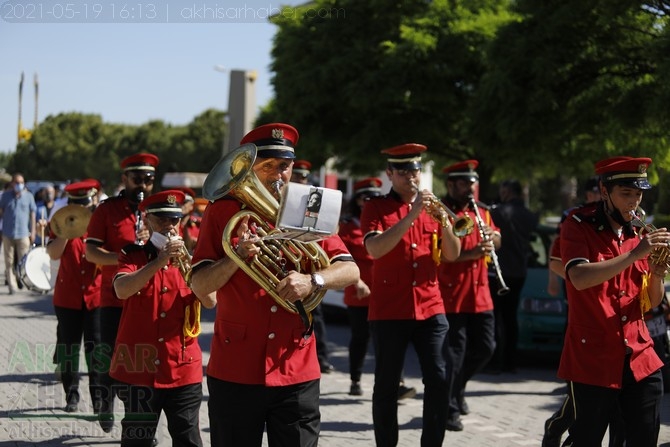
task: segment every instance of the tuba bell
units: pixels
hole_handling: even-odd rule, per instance
[[[241,269],[269,294],[283,308],[292,313],[299,313],[298,306],[283,299],[276,291],[277,284],[288,274],[286,263],[291,262],[294,269],[300,273],[312,273],[325,269],[330,265],[329,258],[321,246],[314,242],[307,243],[280,239],[262,239],[265,237],[281,231],[267,225],[266,221],[276,222],[280,202],[259,180],[252,168],[258,151],[254,144],[245,144],[223,156],[210,171],[203,184],[203,195],[207,200],[213,201],[225,196],[232,196],[245,205],[248,209],[241,210],[232,217],[224,229],[222,243],[225,252],[235,263]],[[232,240],[240,221],[248,216],[250,226],[256,225],[257,234],[261,239],[257,244],[262,250],[249,261],[240,257],[233,246]],[[305,311],[310,312],[323,300],[326,290],[321,288],[302,300]],[[281,200],[280,188],[277,188],[277,197]]]

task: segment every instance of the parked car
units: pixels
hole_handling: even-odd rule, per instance
[[[562,350],[564,334],[567,316],[567,306],[564,293],[554,296],[547,293],[549,253],[552,241],[556,236],[556,226],[540,224],[532,235],[531,242],[532,253],[530,258],[526,281],[521,293],[517,316],[518,316],[519,330],[518,350],[529,351],[558,353]],[[561,289],[563,284],[561,279]]]

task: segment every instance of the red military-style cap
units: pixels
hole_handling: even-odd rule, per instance
[[[625,157],[618,156],[599,161],[595,165],[595,173],[600,176],[602,182],[608,184],[614,184],[631,187],[643,190],[651,189],[651,185],[647,181],[647,170],[652,161],[650,158],[640,157],[641,158]]]
[[[422,165],[421,160],[421,153],[425,152],[428,148],[424,145],[415,143],[409,143],[381,150],[381,153],[388,155],[387,160],[390,167],[394,169],[420,169]]]
[[[624,156],[616,156],[605,159],[599,161],[594,164],[594,168],[596,172],[600,170],[602,167],[618,161],[629,160],[634,157]]]
[[[194,202],[196,195],[195,191],[192,188],[184,186],[180,186],[182,187],[175,187],[171,188],[174,190],[178,190],[184,192],[185,196],[185,202]]]
[[[467,160],[460,162],[456,163],[443,168],[442,173],[446,174],[446,178],[449,179],[465,178],[470,180],[471,182],[475,182],[479,180],[478,172],[476,172],[479,162],[476,160]]]
[[[295,161],[294,162],[293,169],[293,173],[300,175],[304,178],[310,175],[311,169],[312,166],[310,162],[305,160],[297,160]]]
[[[87,199],[94,196],[100,190],[101,186],[99,181],[94,179],[87,179],[81,181],[69,184],[65,186],[64,191],[67,193],[68,199],[76,200]]]
[[[381,195],[382,180],[377,177],[369,177],[358,181],[354,183],[353,188],[353,192],[355,197],[359,195],[363,194],[371,196],[376,196]]]
[[[185,195],[183,191],[175,190],[173,189],[160,192],[152,195],[143,200],[138,206],[140,210],[148,214],[152,214],[162,217],[180,218],[183,217],[182,209],[185,199]]]
[[[140,153],[129,156],[122,160],[121,167],[124,172],[137,170],[140,171],[145,171],[154,172],[159,163],[159,159],[156,155],[148,153]]]
[[[280,123],[270,123],[258,127],[252,130],[243,137],[240,143],[242,145],[250,143],[256,145],[257,149],[257,157],[262,158],[284,158],[295,159],[294,148],[297,144],[299,137],[298,131],[291,125]]]

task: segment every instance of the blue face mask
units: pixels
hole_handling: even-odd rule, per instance
[[[24,190],[25,188],[25,184],[23,183],[16,183],[14,187],[15,192],[20,192]]]

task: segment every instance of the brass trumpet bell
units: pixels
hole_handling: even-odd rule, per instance
[[[66,239],[73,239],[83,236],[86,232],[92,213],[90,209],[81,205],[74,204],[70,204],[57,210],[50,219],[50,227],[58,237]]]
[[[452,230],[455,235],[460,238],[464,237],[472,233],[474,226],[474,222],[470,217],[466,215],[459,217],[441,201],[434,195],[431,199],[430,203],[427,207],[427,211],[430,216],[444,227],[449,223],[449,219],[453,220],[453,226]]]

